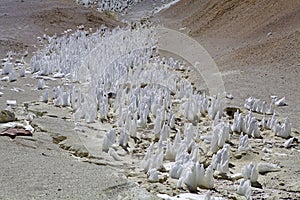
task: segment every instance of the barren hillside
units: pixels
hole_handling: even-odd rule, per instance
[[[26,0],[26,2],[19,0],[18,1],[2,0],[0,3],[0,22],[1,26],[0,33],[0,54],[3,58],[7,52],[11,50],[20,53],[28,49],[30,53],[36,50],[36,46],[38,41],[37,37],[41,37],[45,34],[50,35],[57,34],[59,35],[68,29],[76,30],[78,26],[84,24],[86,29],[91,28],[97,29],[104,24],[109,27],[114,27],[120,24],[113,19],[94,10],[83,7],[75,4],[73,0],[60,0],[46,1]]]
[[[209,52],[214,59],[223,75],[223,79],[225,83],[226,90],[233,93],[235,97],[234,101],[242,105],[244,99],[251,95],[268,101],[271,95],[286,96],[288,105],[287,107],[277,109],[282,117],[289,116],[292,118],[293,126],[299,128],[300,126],[299,117],[300,109],[299,102],[300,91],[299,87],[300,83],[300,1],[296,0],[267,0],[263,1],[247,0],[214,0],[210,1],[206,0],[182,0],[177,4],[161,14],[157,19],[166,26],[179,30],[181,27],[186,27],[185,32],[199,41]]]

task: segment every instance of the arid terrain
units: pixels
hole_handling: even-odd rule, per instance
[[[27,0],[29,1],[18,0],[14,1],[10,0],[1,1],[0,13],[0,25],[1,23],[0,38],[1,45],[0,54],[3,58],[9,50],[20,52],[24,51],[28,49],[30,53],[37,50],[38,46],[38,37],[43,37],[44,34],[49,35],[55,34],[59,35],[68,29],[77,30],[78,26],[83,25],[88,29],[91,28],[98,28],[102,25],[109,27],[114,27],[121,24],[110,17],[101,14],[95,10],[89,9],[83,6],[77,5],[71,0],[65,0],[43,1]]]
[[[243,107],[245,99],[251,96],[270,102],[270,96],[286,97],[287,106],[275,107],[279,120],[289,116],[292,124],[292,135],[295,139],[290,149],[283,148],[284,139],[277,137],[269,130],[262,133],[263,139],[251,139],[252,150],[246,154],[237,153],[239,135],[235,134],[231,135],[230,174],[239,173],[242,167],[250,162],[267,162],[276,164],[281,167],[280,171],[260,175],[258,181],[260,185],[254,188],[254,199],[299,199],[300,185],[299,177],[300,173],[299,132],[300,122],[300,0],[270,0],[260,1],[250,0],[246,1],[236,0],[181,0],[175,5],[153,16],[150,20],[155,24],[159,24],[186,34],[200,43],[210,54],[221,72],[226,91],[233,95],[233,99],[227,101],[229,106],[240,107],[245,114]],[[102,146],[97,144],[111,125],[86,124],[81,136],[76,134],[69,107],[58,108],[51,103],[45,104],[37,101],[43,92],[29,87],[37,85],[37,80],[28,76],[13,82],[1,81],[0,109],[6,108],[6,99],[17,99],[16,117],[20,120],[33,113],[39,116],[33,121],[36,131],[31,138],[19,137],[12,139],[5,137],[0,138],[1,171],[0,176],[1,188],[0,199],[28,199],[32,198],[51,199],[117,199],[158,199],[152,194],[165,193],[173,196],[189,190],[176,188],[176,181],[172,179],[159,183],[148,183],[146,174],[137,167],[140,160],[137,156],[125,155],[120,162],[116,162],[100,150]],[[78,5],[71,0],[38,1],[34,0],[1,0],[0,5],[0,58],[4,58],[9,50],[15,51],[17,57],[24,55],[27,67],[32,54],[42,47],[38,37],[55,34],[59,35],[67,29],[76,30],[80,25],[84,25],[84,29],[95,29],[103,25],[113,28],[121,24],[114,15],[100,13],[93,9]],[[213,195],[233,199],[242,199],[235,193],[238,182],[220,179],[216,181],[216,189],[211,191]],[[150,1],[141,3],[131,11],[143,11],[143,6],[151,11]],[[90,142],[95,144],[95,159],[86,158],[93,155],[85,145]],[[122,18],[131,17],[136,20],[143,12],[136,15],[129,10]],[[149,142],[145,140],[137,146],[138,151],[144,151]],[[58,83],[50,80],[46,84],[51,87]],[[200,189],[199,194],[206,194],[208,190]],[[20,88],[25,91],[17,92],[12,88]],[[206,149],[207,145],[201,142],[201,148]],[[262,152],[263,147],[267,148],[269,152]],[[255,115],[260,119],[263,115]],[[197,77],[193,77],[196,83]]]
[[[245,99],[251,96],[267,101],[269,100],[271,95],[285,96],[288,106],[276,109],[282,117],[289,116],[292,121],[293,127],[300,128],[300,122],[299,117],[300,109],[299,105],[300,93],[299,87],[300,67],[300,2],[296,0],[282,0],[276,1],[272,0],[262,1],[248,0],[250,1],[230,0],[226,1],[216,0],[211,1],[205,0],[198,1],[194,0],[183,0],[177,4],[156,17],[157,21],[165,26],[179,30],[181,28],[186,28],[184,32],[196,39],[209,53],[210,53],[223,75],[226,90],[234,95],[233,102],[242,106]]]

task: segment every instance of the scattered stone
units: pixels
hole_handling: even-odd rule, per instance
[[[17,136],[32,136],[32,133],[29,131],[22,128],[10,128],[6,130],[1,132],[0,135],[3,136],[8,136],[12,138],[13,139]]]
[[[16,115],[12,112],[7,110],[2,110],[0,114],[0,123],[12,122],[13,121],[16,119],[15,116]]]

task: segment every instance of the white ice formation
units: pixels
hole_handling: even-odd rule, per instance
[[[141,167],[143,168],[144,172],[147,172],[152,169],[161,169],[163,166],[163,157],[164,155],[162,150],[161,149],[157,149],[155,152],[153,145],[154,146],[153,142],[149,147],[145,156],[141,163]]]
[[[12,58],[10,57],[9,56],[7,60],[4,64],[4,66],[1,72],[2,75],[7,75],[12,72],[13,68],[13,65],[10,60]]]
[[[253,97],[250,97],[245,100],[245,102],[244,107],[251,111],[264,114],[272,114],[273,112],[274,103],[275,103],[273,99],[269,105],[264,101],[261,103],[260,104],[260,99],[257,99]]]
[[[138,27],[118,28],[111,30],[103,27],[94,33],[87,31],[79,31],[60,37],[48,37],[49,46],[41,50],[32,57],[30,65],[31,73],[38,76],[59,78],[62,84],[53,88],[54,100],[54,106],[68,106],[73,109],[75,123],[112,122],[114,128],[108,131],[103,137],[102,150],[118,161],[124,160],[117,152],[118,147],[131,149],[133,140],[142,141],[146,138],[152,141],[140,165],[143,171],[148,174],[148,182],[157,182],[159,173],[163,171],[165,162],[172,164],[168,172],[171,178],[178,179],[178,187],[186,186],[191,190],[195,190],[199,187],[210,189],[214,187],[213,171],[228,175],[230,146],[225,142],[229,142],[231,131],[241,133],[238,151],[247,151],[251,148],[249,142],[250,136],[254,138],[260,137],[260,127],[275,130],[277,135],[288,138],[290,134],[290,124],[288,118],[283,125],[275,119],[275,115],[269,120],[261,120],[260,124],[251,112],[271,113],[273,103],[269,107],[264,101],[261,105],[257,100],[250,99],[246,104],[250,110],[248,114],[244,115],[238,111],[234,115],[232,127],[223,110],[223,99],[218,96],[210,96],[195,90],[193,86],[187,79],[183,78],[183,74],[187,68],[181,63],[175,60],[156,57],[157,40],[154,28]],[[250,181],[243,181],[239,188],[239,193],[250,197],[251,193]],[[247,166],[244,170],[244,179],[256,180],[255,168]],[[212,153],[211,164],[206,168],[200,160],[200,155],[207,153]],[[47,89],[40,100],[45,101],[50,99]],[[269,166],[257,165],[258,170],[266,171]],[[45,85],[41,82],[38,88],[43,89]],[[199,142],[199,138],[204,139],[204,144]],[[206,127],[200,127],[202,122]]]
[[[285,97],[283,97],[279,99],[275,98],[275,103],[273,103],[277,106],[286,106],[287,105],[285,101]]]
[[[25,77],[26,71],[24,66],[22,66],[20,70],[19,75],[21,77]]]
[[[9,73],[9,81],[12,82],[17,80],[17,74],[15,70],[13,68]]]
[[[213,135],[211,141],[210,151],[215,153],[216,151],[217,153],[218,149],[223,147],[225,143],[225,142],[229,140],[230,127],[229,122],[222,122],[213,127]]]
[[[241,133],[239,141],[238,151],[246,151],[246,152],[250,150],[251,148],[249,140],[248,135],[243,135],[243,133]]]
[[[40,95],[40,101],[46,103],[48,102],[49,96],[49,91],[47,88],[44,93],[43,93],[41,97]]]
[[[116,142],[116,130],[114,129],[112,129],[104,135],[104,138],[102,146],[102,151],[108,152],[110,147]]]
[[[274,113],[271,118],[267,119],[263,118],[261,123],[262,127],[267,129],[271,129],[275,134],[276,135],[283,138],[289,138],[291,134],[291,124],[289,119],[287,116],[286,118],[284,122],[284,123],[281,124],[276,118],[275,113]]]
[[[255,165],[251,163],[250,164],[243,167],[242,170],[242,174],[244,178],[244,179],[249,180],[250,180],[251,183],[253,183],[257,182],[258,178],[258,171],[256,165]]]
[[[243,179],[240,183],[239,187],[238,185],[237,193],[241,195],[246,197],[247,199],[248,200],[252,200],[252,192],[250,180]]]
[[[98,10],[101,11],[111,11],[120,14],[125,13],[129,8],[142,1],[143,0],[100,0],[102,1],[98,1]]]
[[[249,111],[248,116],[247,114],[244,118],[243,115],[238,111],[234,113],[233,125],[231,126],[232,131],[240,133],[242,132],[247,134],[252,137],[256,138],[260,137],[260,132],[259,125],[257,120],[253,115],[251,111]]]
[[[38,82],[37,89],[40,90],[44,89],[46,87],[45,80],[43,79],[39,79]]]
[[[159,175],[158,177],[159,173],[154,167],[152,170],[151,168],[148,172],[148,181],[151,182],[158,182],[159,180]]]
[[[268,173],[269,172],[275,172],[280,171],[280,167],[278,165],[269,163],[258,163],[257,165],[257,169],[260,174]]]
[[[213,155],[212,160],[212,168],[221,174],[227,174],[229,171],[229,146],[227,143],[224,147],[215,154]]]
[[[204,168],[202,164],[199,164],[198,162],[196,163],[192,163],[184,169],[179,179],[178,186],[178,187],[182,187],[182,183],[183,183],[192,191],[196,191],[198,186],[199,187],[207,188],[209,189],[214,187],[213,170],[211,165],[205,169]]]
[[[293,137],[289,139],[284,143],[283,147],[284,146],[286,148],[292,147],[291,146],[295,138]]]

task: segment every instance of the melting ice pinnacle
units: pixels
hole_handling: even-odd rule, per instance
[[[213,134],[211,142],[210,151],[213,152],[217,152],[218,149],[223,147],[226,141],[229,140],[229,134],[230,126],[228,122],[222,122],[217,125],[218,126],[213,127]]]
[[[289,138],[291,134],[291,124],[288,117],[287,117],[282,125],[281,125],[275,117],[275,112],[272,117],[268,119],[266,125],[265,123],[265,128],[271,129],[275,134],[276,135],[283,138]]]
[[[250,180],[247,180],[243,179],[238,187],[237,193],[246,197],[247,199],[248,200],[252,200],[252,192]]]
[[[214,154],[212,158],[212,168],[217,170],[219,173],[224,174],[228,173],[229,171],[229,146],[227,143],[222,149],[217,152],[217,154]]]
[[[37,89],[40,90],[44,89],[45,87],[45,80],[43,79],[39,79]]]
[[[181,176],[182,172],[184,168],[182,163],[180,162],[182,161],[176,161],[169,172],[170,177],[175,179],[179,179]]]
[[[126,147],[128,144],[128,140],[129,136],[126,129],[121,129],[120,132],[119,140],[118,141],[120,146]]]
[[[241,133],[239,141],[238,151],[249,151],[251,148],[248,137],[248,135],[244,135]]]
[[[248,134],[248,135],[253,137],[256,138],[260,137],[260,133],[259,124],[255,117],[253,116],[251,111],[249,111],[248,115],[245,116],[245,119],[238,111],[234,113],[234,118],[232,128],[231,126],[232,131],[237,132],[243,132]]]
[[[20,70],[19,76],[21,77],[25,77],[25,75],[26,71],[24,66],[22,66]]]
[[[288,116],[285,120],[284,124],[281,126],[278,124],[276,124],[277,128],[276,130],[279,130],[275,132],[275,134],[283,138],[289,138],[291,133],[291,127],[290,122]]]
[[[109,148],[115,143],[116,139],[116,129],[111,129],[110,131],[105,134],[102,146],[102,151],[108,152]]]
[[[15,70],[13,68],[9,73],[9,81],[12,82],[17,80],[17,75]]]
[[[292,144],[294,140],[294,137],[293,137],[289,139],[284,143],[283,147],[284,146],[285,148],[289,148]]]
[[[158,171],[155,169],[150,169],[148,172],[149,176],[148,174],[148,181],[151,182],[158,182],[159,180]]]
[[[212,98],[210,105],[208,109],[208,115],[210,119],[215,119],[215,118],[218,112],[220,114],[217,116],[221,117],[223,114],[223,109],[221,101],[221,99],[217,97],[216,98]]]
[[[175,141],[173,146],[170,140],[171,139],[168,139],[167,142],[166,150],[164,158],[166,160],[175,161],[176,153],[177,153],[175,143]]]
[[[205,171],[204,167],[197,162],[186,168],[184,168],[184,172],[182,172],[181,179],[180,177],[179,182],[182,180],[188,187],[190,191],[196,191],[198,186],[200,187],[204,187],[205,188],[210,189],[214,187],[213,172],[211,164]]]
[[[260,99],[252,98],[254,97],[250,97],[245,100],[244,107],[251,111],[264,114],[269,113],[267,114],[272,114],[273,112],[273,111],[272,105],[274,104],[274,100],[272,98],[272,101],[268,109],[267,104],[265,101],[263,101],[260,106]]]
[[[11,64],[9,60],[7,60],[4,64],[4,66],[1,72],[3,74],[1,75],[6,75],[10,73],[11,71],[12,73],[13,67],[12,62]]]
[[[184,136],[184,143],[188,146],[186,147],[191,148],[194,142],[193,138],[194,134],[194,129],[192,124],[190,122],[185,128],[184,134],[185,138]]]
[[[46,103],[48,102],[49,94],[49,92],[47,88],[40,98],[40,101]]]
[[[287,105],[285,102],[285,97],[283,97],[280,99],[275,98],[275,105],[278,106],[283,106]]]
[[[251,183],[253,183],[257,182],[258,178],[258,172],[256,167],[257,166],[251,163],[250,164],[243,167],[242,170],[242,174],[244,178],[244,179],[249,180],[250,180]]]

